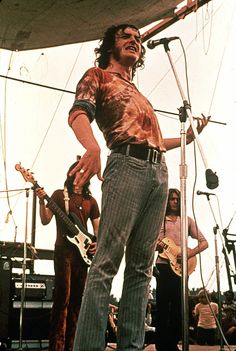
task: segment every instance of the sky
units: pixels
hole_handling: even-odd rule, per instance
[[[212,120],[223,124],[210,123],[199,137],[199,145],[189,144],[186,149],[187,177],[186,181],[187,213],[191,217],[195,216],[198,225],[208,240],[209,247],[198,259],[197,269],[189,277],[189,288],[198,288],[205,284],[209,290],[216,290],[216,256],[220,257],[220,287],[222,291],[229,289],[222,250],[223,238],[221,234],[223,229],[229,226],[229,233],[236,234],[236,193],[234,183],[236,176],[235,151],[236,111],[236,45],[235,41],[236,29],[236,5],[234,0],[214,0],[157,35],[153,39],[176,36],[182,39],[169,42],[170,56],[175,68],[181,88],[188,100],[186,77],[188,78],[189,94],[193,116],[210,115]],[[0,74],[36,83],[64,89],[69,92],[63,92],[17,82],[0,78],[0,123],[1,133],[0,156],[0,209],[0,241],[30,242],[31,236],[32,204],[32,190],[27,198],[25,188],[30,188],[31,184],[25,183],[20,173],[15,170],[15,164],[21,162],[23,167],[33,172],[34,177],[50,196],[54,190],[63,187],[66,171],[76,158],[84,152],[67,123],[68,112],[73,103],[75,87],[85,70],[94,65],[94,49],[97,45],[97,41],[52,48],[19,52],[0,50]],[[155,109],[173,113],[177,113],[183,102],[176,79],[171,68],[169,59],[162,45],[146,50],[145,68],[137,73],[134,82],[142,93],[149,99]],[[43,227],[37,214],[36,227],[36,248],[53,249],[55,238],[55,221]],[[168,152],[166,156],[169,172],[169,186],[180,188],[180,175],[181,149]],[[156,112],[164,137],[176,137],[180,135],[181,126],[178,116]],[[215,189],[208,189],[206,185],[205,171],[208,167],[219,177],[219,186]],[[102,151],[102,168],[104,169],[108,152],[102,136],[94,122],[93,129]],[[35,273],[53,274],[52,262],[35,262]],[[112,293],[119,298],[121,293],[123,268],[123,264],[113,283]],[[95,176],[91,182],[91,192],[101,206],[101,184]],[[197,190],[215,193],[208,198],[204,195],[196,195]],[[229,257],[232,271],[235,272],[235,264],[230,253]],[[187,74],[184,59],[183,50],[186,54]],[[143,33],[153,25],[140,29]],[[216,226],[220,227],[215,235],[214,231]],[[155,288],[155,282],[153,278],[151,286]],[[5,191],[8,187],[8,198]],[[185,128],[190,124],[187,120]]]

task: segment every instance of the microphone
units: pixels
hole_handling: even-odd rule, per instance
[[[206,178],[206,184],[209,189],[216,189],[214,188],[218,187],[219,183],[218,177],[211,169],[207,169],[205,172]]]
[[[196,195],[207,195],[205,196],[216,195],[213,193],[205,192],[197,190],[199,191],[195,192],[198,194]]]
[[[168,38],[164,38],[156,40],[150,40],[147,42],[147,46],[149,49],[153,49],[157,46],[163,44],[164,44],[164,45],[169,43],[170,41],[175,40],[180,38],[178,37],[170,37]]]

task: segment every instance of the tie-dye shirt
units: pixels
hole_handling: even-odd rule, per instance
[[[108,148],[113,148],[124,143],[137,144],[142,144],[148,147],[154,148],[158,148],[162,151],[166,151],[156,115],[150,103],[137,89],[134,84],[124,79],[117,73],[111,72],[95,67],[87,71],[77,85],[75,100],[71,112],[77,109],[81,109],[85,110],[91,122],[95,119],[105,138]],[[73,122],[73,117],[70,112],[69,121],[70,127]]]

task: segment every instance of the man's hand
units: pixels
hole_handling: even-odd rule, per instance
[[[98,149],[90,150],[92,151],[88,150],[86,152],[80,160],[78,164],[73,168],[69,174],[69,176],[73,176],[75,174],[74,184],[78,187],[82,187],[86,183],[96,174],[99,180],[103,181],[103,179],[101,175],[101,168],[100,153],[100,149],[96,148]]]
[[[236,327],[234,326],[233,326],[228,329],[226,334],[228,335],[232,335],[232,334],[236,333]]]
[[[97,245],[97,244],[98,243],[94,242],[90,244],[88,251],[91,255],[94,255],[96,251]]]
[[[197,119],[197,126],[196,128],[199,135],[205,127],[208,123],[208,122],[211,117],[212,116],[209,116],[207,117],[202,114],[202,118],[198,117],[193,119]],[[194,133],[191,126],[187,129],[186,136],[186,138],[187,144],[191,143],[195,138]]]
[[[161,253],[162,253],[164,248],[164,246],[165,244],[160,240],[157,241],[156,250]]]
[[[195,256],[196,254],[195,255],[195,250],[190,248],[187,248],[187,257],[188,259]],[[182,254],[180,251],[177,256],[177,262],[180,263],[182,262]]]
[[[38,197],[41,201],[43,201],[45,196],[46,196],[46,194],[44,190],[44,188],[38,188],[34,190],[36,191],[35,192]]]
[[[83,147],[87,150],[74,169],[70,172],[69,176],[76,174],[74,182],[74,185],[81,187],[85,184],[96,174],[99,180],[103,180],[101,176],[100,148],[94,136],[93,131],[90,124],[89,118],[84,110],[79,109],[71,113],[68,120],[71,120],[70,124],[78,140]]]

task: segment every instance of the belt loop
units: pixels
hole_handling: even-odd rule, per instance
[[[149,161],[151,157],[151,149],[149,148],[148,150],[147,161]]]
[[[153,148],[152,161],[151,159],[152,163],[157,164],[158,163],[160,154],[158,150],[154,149]]]
[[[126,150],[126,156],[129,156],[130,150],[130,144],[128,144]]]

